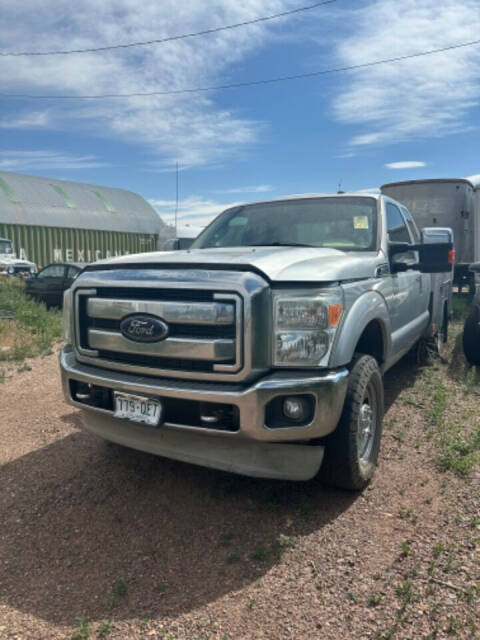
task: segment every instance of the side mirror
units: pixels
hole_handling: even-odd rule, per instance
[[[421,232],[421,244],[415,245],[402,242],[393,242],[389,243],[389,252],[391,263],[392,272],[402,272],[411,269],[419,270],[423,273],[444,273],[452,271],[455,260],[455,253],[453,239],[453,231],[448,228],[424,228]],[[397,255],[411,251],[418,252],[419,260],[417,264],[409,264],[400,260],[394,259]]]
[[[418,249],[420,258],[419,263],[419,268],[422,273],[444,273],[452,271],[455,261],[454,238],[452,229],[447,228],[424,228],[421,232],[422,242]]]

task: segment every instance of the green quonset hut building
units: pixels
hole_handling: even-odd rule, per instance
[[[172,234],[158,214],[143,197],[133,192],[121,189],[33,176],[10,172],[0,171],[0,237],[12,240],[17,256],[33,261],[40,266],[59,261],[90,262],[113,256],[156,250]]]

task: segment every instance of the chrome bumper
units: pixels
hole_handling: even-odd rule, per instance
[[[309,440],[324,437],[334,430],[340,417],[346,393],[348,370],[344,369],[313,374],[308,372],[293,374],[282,372],[274,373],[247,387],[235,385],[148,378],[99,368],[79,363],[70,349],[66,347],[61,353],[60,360],[64,393],[68,402],[82,409],[89,408],[70,397],[69,379],[122,391],[152,397],[166,397],[204,402],[231,404],[238,407],[240,416],[240,427],[238,431],[232,432],[173,424],[164,425],[174,428],[232,439],[250,439],[262,441],[277,442]],[[271,429],[265,426],[265,406],[278,395],[311,394],[315,397],[315,410],[312,422],[306,426]],[[103,409],[90,409],[100,413],[113,414]]]
[[[79,363],[68,346],[61,352],[60,361],[64,394],[69,403],[83,410],[84,425],[87,429],[104,438],[134,448],[201,465],[254,476],[307,481],[317,473],[323,457],[323,446],[297,443],[324,437],[334,430],[340,417],[345,399],[348,377],[347,369],[326,372],[322,374],[309,372],[292,374],[285,372],[274,373],[247,387],[236,385],[148,378],[99,368]],[[69,380],[77,381],[150,397],[171,398],[230,404],[238,407],[240,419],[239,430],[234,432],[166,423],[159,429],[148,428],[128,421],[114,418],[111,411],[90,407],[71,399]],[[312,394],[316,400],[313,421],[306,426],[271,429],[265,426],[265,407],[274,397],[292,394]]]

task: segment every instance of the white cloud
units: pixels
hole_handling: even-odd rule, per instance
[[[473,183],[476,186],[480,186],[480,174],[475,174],[477,175],[474,175],[466,177],[466,179]]]
[[[14,150],[9,151],[0,151],[0,169],[16,171],[27,170],[68,169],[87,169],[107,166],[107,164],[98,160],[94,155],[88,155],[78,156],[55,151],[47,150],[20,151]]]
[[[43,128],[49,125],[50,120],[48,111],[32,111],[11,117],[7,117],[0,119],[0,128],[9,129],[28,129]]]
[[[179,202],[178,215],[178,224],[184,225],[187,224],[203,227],[213,220],[217,215],[226,209],[239,203],[221,203],[198,196],[193,195]],[[175,219],[175,200],[150,199],[149,202],[159,213],[163,221],[173,226]]]
[[[379,187],[371,187],[373,188],[368,188],[357,190],[356,193],[367,194],[371,193],[372,194],[378,194],[381,192]]]
[[[350,141],[351,147],[355,148],[441,136],[468,130],[468,115],[480,102],[480,47],[476,46],[374,67],[351,72],[335,100],[333,107],[335,117],[339,122],[362,128]],[[417,53],[477,39],[480,32],[480,15],[477,0],[405,0],[374,0],[362,8],[349,10],[351,34],[336,45],[340,65],[353,65],[381,59]]]
[[[231,194],[254,193],[264,193],[272,191],[273,187],[269,185],[258,185],[256,186],[251,186],[239,187],[216,191],[216,193]]]
[[[41,94],[95,94],[178,89],[210,85],[227,78],[231,65],[242,62],[248,54],[266,45],[275,29],[274,21],[202,37],[143,47],[97,53],[66,56],[0,58],[2,92]],[[233,23],[276,12],[293,5],[291,0],[210,0],[206,11],[204,3],[180,3],[176,0],[144,0],[140,6],[136,0],[86,0],[74,8],[70,0],[44,0],[39,8],[38,0],[22,0],[21,3],[3,3],[0,38],[3,51],[70,49],[157,38]],[[81,131],[142,144],[151,158],[161,158],[165,165],[179,161],[182,166],[200,165],[233,154],[238,154],[256,140],[264,125],[215,103],[215,94],[203,93],[101,101],[49,101],[49,120],[59,129]],[[33,107],[18,119],[17,125],[40,118]]]
[[[395,162],[388,163],[384,166],[390,169],[399,170],[418,168],[427,166],[427,163],[422,161],[401,161]]]

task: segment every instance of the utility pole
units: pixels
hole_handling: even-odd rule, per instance
[[[179,173],[178,160],[176,163],[176,194],[175,215],[175,238],[179,237],[178,236],[177,231],[177,218],[178,214],[179,192]]]

